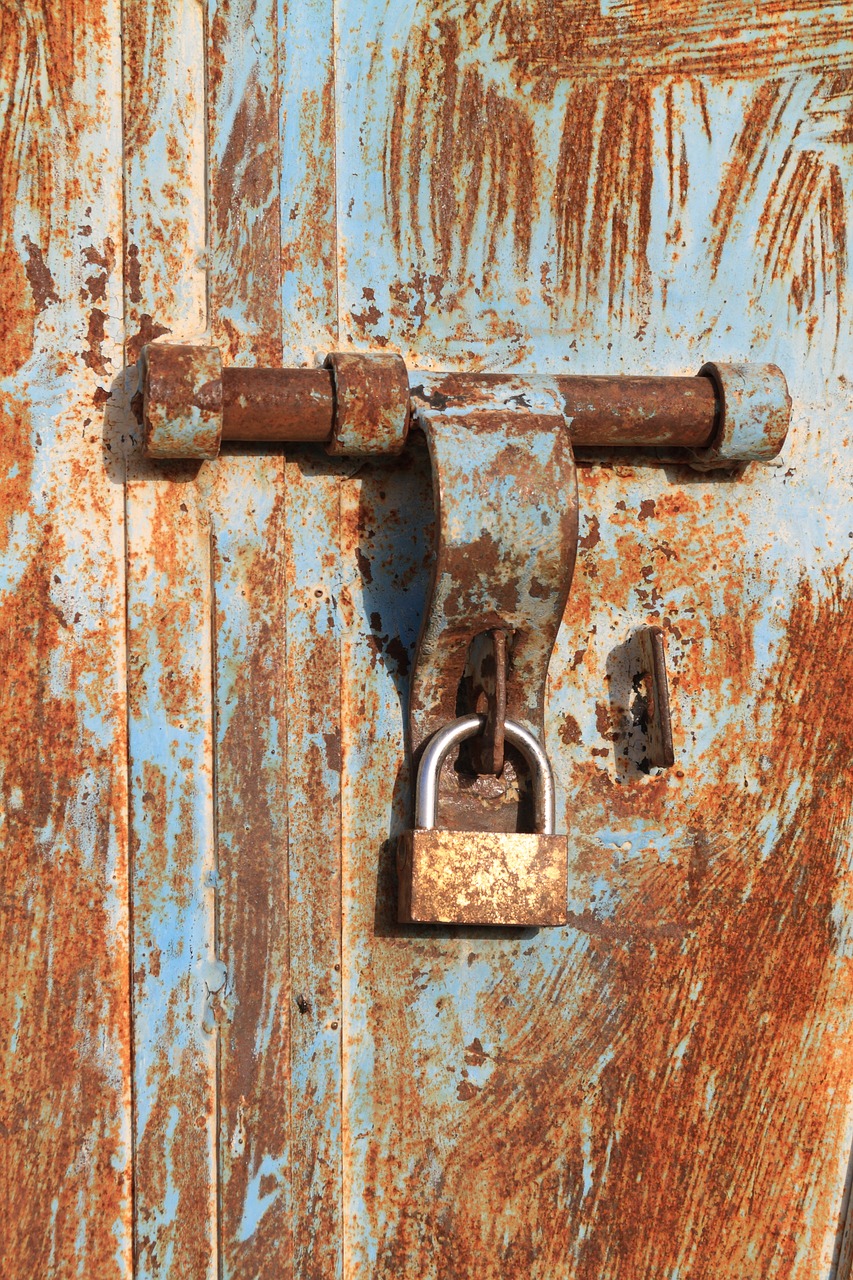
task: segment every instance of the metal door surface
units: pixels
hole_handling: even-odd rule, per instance
[[[853,16],[846,4],[585,0],[79,0],[18,5],[0,4],[2,372],[2,815],[4,1276],[256,1280],[272,1276],[633,1280],[845,1280],[853,1247],[845,1228],[853,1128],[851,797],[851,357],[849,236],[853,211]],[[216,461],[156,463],[143,456],[138,361],[148,342],[215,342],[228,365],[317,366],[330,351],[400,352],[411,370],[694,374],[706,360],[776,362],[794,399],[791,432],[778,462],[696,472],[677,450],[581,451],[579,559],[548,677],[544,736],[558,784],[558,829],[569,833],[569,925],[545,930],[397,925],[394,840],[412,821],[405,732],[409,677],[429,584],[433,488],[427,451],[414,437],[398,459],[335,458],[312,446],[225,445]],[[675,767],[649,767],[629,636],[650,622],[667,636]],[[515,808],[490,801],[494,827],[514,825]]]

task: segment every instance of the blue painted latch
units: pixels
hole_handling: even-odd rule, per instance
[[[544,732],[544,701],[547,670],[569,592],[577,552],[578,508],[576,466],[560,399],[553,389],[517,380],[512,387],[483,388],[477,397],[436,390],[427,378],[413,395],[414,423],[425,433],[431,458],[436,522],[431,586],[413,670],[409,719],[412,751],[460,713],[486,713],[498,735],[506,718],[517,721],[541,740]],[[499,751],[477,771],[499,773],[504,763]]]

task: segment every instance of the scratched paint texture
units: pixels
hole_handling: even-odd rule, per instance
[[[131,651],[130,729],[134,991],[137,1274],[141,1276],[333,1276],[340,1271],[340,889],[335,852],[339,847],[340,673],[334,616],[338,552],[323,546],[336,523],[340,466],[250,449],[223,453],[214,467],[153,466],[134,453],[128,479],[128,605]],[[125,6],[126,217],[128,393],[138,385],[138,350],[145,340],[184,341],[204,331],[232,364],[299,360],[328,349],[336,319],[333,265],[326,252],[335,235],[331,100],[331,8],[262,3],[167,4],[138,0]]]
[[[0,270],[4,282],[2,500],[4,929],[3,1078],[4,1275],[130,1275],[130,1147],[134,1144],[135,1273],[141,1277],[522,1277],[845,1280],[853,1239],[842,1244],[851,1123],[850,644],[850,265],[853,22],[846,5],[489,0],[488,4],[146,0],[0,8],[2,80]],[[527,932],[397,926],[393,839],[411,820],[404,741],[411,665],[427,592],[432,506],[428,458],[417,438],[396,461],[330,460],[318,452],[235,449],[200,467],[142,462],[130,402],[145,341],[187,341],[205,331],[233,362],[318,363],[330,348],[400,351],[412,367],[612,373],[693,373],[703,361],[776,360],[790,379],[795,422],[780,465],[701,476],[664,455],[587,453],[579,459],[581,554],[548,680],[545,727],[570,843],[569,927]],[[669,656],[677,765],[657,772],[646,761],[633,629],[661,624]],[[134,437],[127,465],[125,619],[121,436]],[[124,623],[129,641],[129,712],[125,720]]]
[[[0,404],[0,650],[4,674],[0,694],[0,1100],[0,1271],[10,1277],[129,1277],[131,1269],[127,824],[120,396],[114,393],[121,366],[121,96],[118,3],[85,0],[79,3],[0,4]]]
[[[401,351],[411,366],[609,373],[694,371],[704,359],[778,361],[794,394],[794,425],[780,465],[702,477],[664,456],[588,454],[580,459],[581,553],[547,685],[546,736],[562,795],[561,820],[571,839],[570,927],[522,934],[396,927],[390,837],[410,821],[402,731],[414,631],[422,611],[430,509],[423,470],[394,486],[386,468],[363,468],[351,482],[350,621],[344,647],[345,1275],[601,1277],[836,1277],[850,1273],[841,1252],[851,1128],[849,684],[851,340],[849,306],[853,27],[845,6],[598,3],[343,3],[338,6],[338,248],[342,344]],[[676,752],[673,771],[649,768],[635,680],[641,669],[632,631],[645,622],[664,626],[669,654]]]

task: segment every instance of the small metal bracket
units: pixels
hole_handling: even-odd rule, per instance
[[[655,767],[668,768],[674,764],[674,754],[667,674],[666,670],[664,632],[660,626],[653,625],[640,628],[637,633],[643,675],[646,685],[646,705],[645,714],[649,764]]]
[[[222,361],[218,348],[193,345],[151,343],[142,350],[143,410],[146,454],[151,458],[212,460],[218,457],[222,433],[223,413]]]
[[[409,418],[409,384],[405,363],[399,355],[380,353],[333,353],[326,358],[326,366],[332,370],[334,385],[334,430],[326,449],[329,454],[358,457],[399,453],[405,445]]]
[[[717,363],[709,362],[702,366],[698,376],[709,378],[714,385],[718,404],[717,425],[714,437],[707,447],[690,452],[690,465],[696,470],[711,470],[752,461],[770,461],[778,455],[785,441],[791,417],[791,400],[786,381],[780,369],[772,364]]]
[[[436,522],[431,586],[413,670],[410,706],[410,734],[413,751],[461,712],[475,709],[456,705],[474,640],[489,633],[504,632],[506,641],[505,716],[518,721],[543,741],[545,684],[548,666],[568,595],[576,556],[578,524],[577,479],[569,432],[556,396],[541,391],[538,397],[519,395],[467,404],[440,397],[435,408],[424,398],[416,402],[415,424],[426,434],[432,466]]]
[[[683,452],[676,458],[700,470],[729,469],[741,462],[772,460],[782,448],[790,419],[791,403],[783,373],[772,364],[705,364],[696,377],[605,376],[558,374],[539,376],[486,373],[425,373],[407,369],[401,356],[390,353],[347,352],[329,354],[323,368],[282,369],[223,366],[219,348],[159,340],[142,349],[141,370],[146,453],[153,458],[214,459],[222,441],[324,443],[331,454],[361,457],[399,453],[404,445],[412,408],[421,400],[436,408],[443,402],[467,405],[467,411],[499,404],[532,407],[547,400],[576,447],[677,448]]]

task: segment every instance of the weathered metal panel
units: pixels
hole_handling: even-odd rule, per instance
[[[248,1280],[291,1273],[293,1231],[290,1138],[290,1026],[291,1010],[286,767],[287,694],[285,649],[284,462],[280,456],[223,457],[226,466],[215,477],[211,508],[214,571],[213,598],[215,632],[214,687],[216,741],[218,954],[225,982],[216,1008],[220,1042],[218,1079],[221,1275]]]
[[[292,1274],[293,1228],[290,1074],[290,954],[287,834],[284,481],[284,458],[255,452],[246,458],[225,454],[212,474],[211,519],[214,556],[215,672],[217,813],[218,953],[226,974],[219,1019],[218,1079],[221,1276],[238,1280]],[[278,15],[275,0],[208,5],[208,107],[211,336],[237,364],[281,361],[281,260]]]
[[[530,1277],[844,1277],[851,1248],[838,1252],[851,1133],[849,669],[849,253],[853,23],[844,5],[646,4],[412,2],[408,4],[124,1],[125,341],[131,367],[146,340],[210,334],[233,362],[314,363],[332,349],[400,350],[414,367],[582,373],[693,373],[703,361],[776,361],[789,376],[796,420],[781,465],[701,477],[665,455],[587,453],[580,464],[581,557],[548,681],[546,732],[573,850],[568,929],[525,933],[396,925],[393,839],[411,821],[404,741],[410,669],[426,595],[431,509],[428,460],[415,440],[399,460],[351,465],[308,452],[228,454],[203,470],[130,461],[128,524],[137,1274]],[[117,381],[118,11],[93,4],[3,12],[2,72],[10,88],[0,139],[3,185],[18,203],[3,219],[0,261],[9,300],[5,333],[7,698],[4,766],[7,992],[3,1006],[7,1200],[18,1223],[5,1269],[13,1275],[129,1272],[127,950],[120,451],[128,386]],[[639,625],[663,627],[670,666],[675,768],[651,768],[635,686]],[[481,799],[485,824],[507,821],[499,795]]]
[[[336,156],[335,151],[335,69],[334,56],[335,0],[279,0],[281,179],[283,346],[285,362],[313,365],[325,351],[338,349]]]
[[[177,547],[161,547],[159,585],[174,607],[153,625],[191,629],[184,661],[188,707],[200,713],[191,728],[201,789],[213,785],[215,835],[200,830],[191,849],[174,829],[159,847],[144,832],[137,862],[153,861],[153,877],[184,920],[216,979],[206,1010],[192,1004],[197,991],[184,968],[171,987],[139,989],[136,1034],[141,1041],[168,1019],[177,1000],[186,1008],[182,1038],[196,1049],[196,1074],[169,1063],[164,1045],[157,1089],[172,1098],[172,1121],[201,1112],[195,1164],[177,1162],[169,1133],[155,1127],[149,1146],[178,1177],[167,1183],[139,1148],[137,1220],[141,1262],[162,1275],[215,1267],[225,1276],[335,1275],[340,1255],[340,927],[338,779],[334,744],[340,728],[334,553],[312,564],[302,549],[307,524],[317,547],[336,521],[338,479],[334,466],[303,473],[272,454],[243,459],[225,454],[214,470],[187,477],[183,503],[166,469],[137,468],[130,490],[132,565],[155,553],[150,489],[176,501],[172,516],[198,533],[197,565]],[[288,315],[288,358],[302,360],[327,346],[336,325],[335,296],[331,6],[300,6],[277,14],[273,4],[220,4],[207,6],[207,120],[201,88],[201,12],[192,7],[143,11],[128,60],[129,96],[147,103],[131,137],[127,185],[150,262],[133,280],[139,331],[176,341],[205,325],[204,288],[188,288],[179,263],[190,262],[207,275],[210,335],[231,361],[280,363],[282,350],[280,263]],[[201,681],[208,639],[199,632],[207,608],[215,636],[209,688],[216,728],[208,761]],[[199,239],[200,167],[206,131],[209,160],[208,248]],[[139,892],[140,929],[158,932],[168,915],[163,902]],[[147,711],[150,724],[167,733],[170,709],[153,691]],[[169,93],[149,99],[151,78],[162,65],[170,70]],[[300,780],[288,828],[284,784],[292,771]],[[296,730],[285,739],[286,703],[298,709]],[[143,590],[131,580],[131,609],[141,607]],[[173,760],[172,783],[193,766]],[[300,586],[306,571],[312,578],[307,607]],[[293,619],[285,667],[286,611]],[[133,644],[143,652],[146,637],[134,631]],[[131,269],[139,246],[128,237]],[[279,74],[279,43],[289,50]],[[156,189],[157,169],[171,178]],[[152,761],[165,750],[149,743]],[[317,742],[331,763],[316,759]],[[187,66],[174,73],[183,49]]]
[[[0,5],[0,535],[0,843],[0,1146],[0,1271],[11,1280],[80,1276],[120,1280],[131,1273],[130,1027],[128,989],[127,831],[121,392],[121,111],[119,6],[114,0]]]
[[[127,365],[135,366],[143,345],[161,336],[186,338],[205,329],[206,320],[205,75],[204,15],[200,5],[182,0],[122,0],[122,48],[124,72],[125,274],[125,349]]]
[[[135,1230],[136,1274],[141,1277],[217,1277],[217,1196],[216,1019],[226,975],[216,957],[214,924],[216,873],[213,758],[211,545],[208,515],[195,467],[172,463],[168,474],[135,475],[128,483],[128,547],[129,739],[133,940]]]
[[[215,1277],[218,1272],[217,1174],[216,1017],[225,975],[216,955],[212,663],[212,570],[208,502],[195,464],[152,464],[141,459],[141,439],[127,466],[127,619],[129,650],[129,738],[134,1050],[134,1232],[136,1274],[140,1277]],[[125,147],[125,328],[129,394],[135,392],[140,348],[154,338],[187,339],[206,324],[205,60],[204,15],[200,5],[151,0],[125,0],[123,11]]]
[[[227,363],[281,364],[281,176],[279,122],[278,0],[208,0],[207,117],[210,176],[208,233],[210,254],[210,324],[214,340],[221,345]]]
[[[343,567],[338,537],[340,478],[352,464],[324,462],[298,453],[288,457],[285,472],[289,836],[292,1124],[294,1276],[324,1280],[340,1276],[342,1264],[341,1047],[342,1030],[340,841],[341,641],[340,595]],[[280,0],[280,78],[283,362],[315,365],[328,351],[338,349],[335,131],[334,0]]]
[[[848,81],[853,22],[845,7],[800,0],[761,15],[748,3],[658,7],[641,0],[601,4],[489,3],[473,8],[459,0],[425,0],[376,6],[341,0],[337,18],[338,86],[338,166],[341,335],[359,346],[399,348],[413,365],[555,368],[589,373],[689,370],[696,343],[707,353],[748,351],[800,373],[799,393],[824,386],[821,352],[836,353],[846,337],[846,193],[849,180]]]
[[[417,1258],[423,1280],[437,1280],[442,1261],[431,1246],[436,1225],[435,1194],[442,1180],[443,1129],[430,1129],[432,1118],[418,1100],[430,1054],[409,992],[401,1004],[401,969],[415,989],[436,973],[435,957],[449,945],[429,929],[421,939],[396,922],[395,838],[411,821],[402,729],[412,661],[429,580],[427,560],[433,511],[427,454],[422,443],[411,448],[397,461],[366,464],[341,487],[342,608],[342,757],[347,763],[342,778],[343,1079],[342,1104],[344,1191],[343,1245],[345,1278],[404,1271],[409,1257]],[[439,1018],[444,1035],[450,1031],[439,1004],[442,993],[434,990],[426,1016],[430,1027]],[[449,943],[454,957],[463,965],[468,945]],[[435,1059],[433,1074],[446,1069]]]
[[[773,360],[786,370],[794,399],[794,426],[781,465],[701,478],[663,457],[588,455],[580,466],[581,558],[549,678],[547,734],[575,852],[570,926],[560,938],[397,930],[372,902],[387,902],[386,842],[404,805],[401,714],[384,654],[407,631],[407,552],[423,513],[407,488],[391,513],[362,471],[361,524],[368,529],[397,524],[382,608],[375,569],[351,627],[371,631],[376,654],[348,645],[344,678],[354,751],[344,751],[345,841],[345,1205],[347,1272],[383,1275],[789,1277],[834,1275],[851,1132],[849,728],[841,701],[849,676],[843,648],[849,627],[849,358],[850,76],[853,24],[840,6],[668,7],[665,22],[649,4],[370,6],[343,0],[338,9],[338,189],[342,345],[400,350],[414,367],[510,367],[578,373],[689,372],[704,360]],[[676,765],[669,773],[650,769],[633,680],[640,670],[632,634],[643,623],[664,627],[671,669]]]
[[[330,1280],[341,1275],[342,1244],[341,1073],[341,743],[342,721],[340,664],[342,559],[339,546],[341,470],[347,465],[306,456],[288,458],[285,471],[286,566],[288,841],[290,921],[290,977],[294,1006],[292,1018],[292,1168],[294,1183],[294,1274],[309,1280]]]

